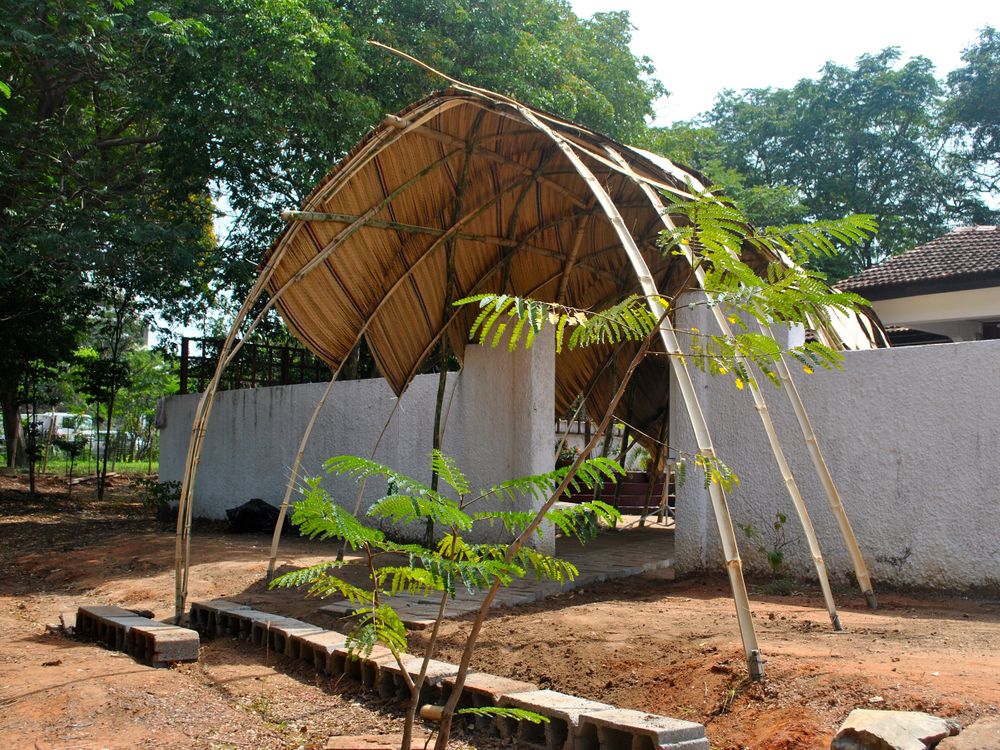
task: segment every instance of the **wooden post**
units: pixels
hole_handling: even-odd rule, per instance
[[[189,357],[189,345],[190,339],[187,337],[182,337],[181,342],[179,384],[179,394],[188,394]]]

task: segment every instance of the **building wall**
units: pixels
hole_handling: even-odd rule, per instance
[[[971,341],[983,338],[983,321],[1000,319],[1000,288],[993,287],[878,300],[871,303],[884,324],[902,326],[944,335],[956,341]]]
[[[554,446],[554,340],[540,335],[531,349],[508,354],[507,350],[467,346],[463,371],[449,375],[445,399],[445,435],[443,447],[467,474],[474,487],[483,487],[512,477],[552,470]],[[325,387],[322,383],[219,392],[209,422],[194,491],[194,516],[223,519],[226,510],[255,497],[280,505],[302,433]],[[325,475],[324,484],[338,503],[353,508],[357,487],[353,481],[324,474],[321,466],[328,457],[346,454],[368,456],[395,403],[395,397],[382,379],[336,383],[316,425],[303,459],[301,476]],[[419,375],[404,394],[374,459],[429,483],[433,424],[438,375]],[[162,412],[167,422],[161,431],[160,477],[162,481],[181,481],[193,417],[200,393],[167,398]],[[386,491],[384,482],[368,481],[362,505],[364,510]],[[500,528],[480,529],[477,539],[499,539]],[[524,498],[515,506],[522,511],[535,507],[536,502]],[[540,546],[551,549],[555,540],[549,529]],[[416,538],[423,530],[410,528],[408,535]]]
[[[846,353],[843,370],[805,375],[798,367],[796,380],[874,580],[906,586],[924,586],[955,589],[1000,584],[1000,340]],[[694,371],[698,393],[708,417],[718,455],[739,474],[742,484],[729,495],[735,523],[752,523],[767,544],[767,530],[779,510],[789,516],[785,529],[793,544],[785,551],[787,570],[796,576],[815,577],[804,539],[749,394],[737,390],[729,378],[713,378]],[[844,583],[852,567],[784,392],[763,383],[764,392],[784,448],[815,525],[832,580]],[[700,472],[691,469],[677,499],[676,561],[679,573],[707,569],[722,570],[718,533]],[[672,385],[671,444],[675,449],[695,450],[693,435],[676,386]],[[766,562],[738,529],[742,557],[749,565],[764,569]],[[712,330],[700,309],[686,322]]]

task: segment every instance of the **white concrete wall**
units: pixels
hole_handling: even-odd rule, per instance
[[[797,367],[793,372],[877,587],[878,582],[957,589],[1000,585],[1000,340],[847,353],[843,370],[806,375]],[[709,420],[718,455],[737,472],[743,483],[729,496],[734,520],[764,529],[780,510],[788,516],[787,534],[795,542],[786,552],[787,570],[796,576],[815,577],[804,539],[749,394],[737,390],[729,378],[712,378],[695,371],[698,393]],[[764,393],[784,447],[815,524],[832,579],[844,583],[852,567],[784,392],[764,383]],[[700,473],[690,466],[688,481],[678,492],[676,548],[677,570],[722,569],[718,533]],[[672,384],[671,443],[674,448],[695,451],[694,438],[676,386]],[[743,559],[759,568],[767,566],[738,531]],[[702,330],[712,330],[701,308],[690,314]]]
[[[506,350],[468,346],[462,373],[450,373],[445,400],[446,429],[443,447],[467,474],[474,487],[488,486],[504,479],[552,470],[554,446],[554,340],[540,335],[531,349],[510,354]],[[198,517],[225,518],[225,510],[256,496],[277,505],[281,500],[301,436],[325,384],[302,385],[221,392],[217,395],[208,427],[195,487],[194,513]],[[324,485],[338,502],[352,508],[357,489],[353,481],[324,474],[321,464],[331,456],[350,454],[368,456],[396,400],[383,379],[337,383],[318,421],[303,460],[302,476],[325,475]],[[438,375],[419,375],[407,390],[374,459],[429,483],[434,410]],[[181,481],[193,416],[200,394],[170,397],[163,406],[166,423],[161,432],[160,480]],[[363,510],[384,493],[386,484],[370,480],[366,489]],[[501,538],[500,529],[483,529],[477,539]],[[554,538],[548,530],[542,548],[552,548]],[[516,505],[523,511],[535,506],[526,499]]]

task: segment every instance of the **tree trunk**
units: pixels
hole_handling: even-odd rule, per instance
[[[2,404],[4,436],[7,448],[7,468],[13,468],[26,466],[26,455],[21,423],[17,383],[17,379],[14,379],[12,384],[8,381],[0,389],[0,404]]]

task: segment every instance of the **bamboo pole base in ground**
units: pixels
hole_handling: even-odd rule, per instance
[[[853,529],[828,466],[822,453],[810,419],[784,358],[780,356],[776,362],[776,369],[785,391],[790,401],[812,461],[826,493],[829,505],[836,520],[853,565],[858,584],[863,593],[870,608],[875,610],[878,606],[869,574]],[[761,324],[762,333],[773,338],[773,332],[770,326]]]

